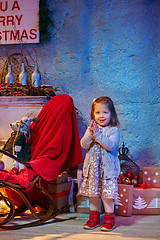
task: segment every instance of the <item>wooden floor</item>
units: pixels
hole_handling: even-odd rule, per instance
[[[75,240],[80,240],[84,239],[95,240],[140,240],[138,239],[145,240],[151,240],[155,239],[160,240],[160,215],[133,215],[132,217],[128,217],[116,216],[116,228],[111,232],[106,232],[100,231],[100,227],[93,230],[86,230],[82,228],[88,218],[88,214],[70,213],[65,213],[58,216],[56,220],[52,220],[43,225],[37,227],[27,228],[19,230],[14,230],[8,231],[0,230],[0,240],[20,240],[18,239],[25,240],[29,239],[36,240],[53,240],[51,239],[62,240],[66,239]],[[19,218],[17,218],[15,224],[19,222],[23,222],[30,221],[33,219],[30,215],[26,215]],[[103,223],[103,216],[102,214],[101,219]]]

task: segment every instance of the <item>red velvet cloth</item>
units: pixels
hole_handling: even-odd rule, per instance
[[[68,95],[62,94],[54,97],[44,106],[38,117],[38,121],[32,124],[31,129],[31,135],[32,143],[30,147],[31,151],[31,156],[30,164],[34,171],[44,179],[48,181],[54,180],[59,174],[68,169],[77,165],[83,161],[81,149],[77,124],[76,116],[72,98]]]
[[[45,105],[41,111],[38,116],[38,120],[32,124],[30,128],[31,134],[31,143],[30,147],[31,151],[31,157],[30,164],[32,168],[31,170],[26,168],[22,170],[17,174],[7,171],[0,171],[0,180],[6,180],[13,183],[17,183],[26,188],[28,187],[29,181],[33,179],[37,174],[47,181],[51,181],[55,179],[58,175],[64,171],[77,165],[83,161],[80,144],[76,116],[75,109],[72,98],[69,95],[61,94],[54,97],[47,103]]]

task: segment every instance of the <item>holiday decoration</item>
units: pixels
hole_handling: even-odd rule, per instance
[[[132,185],[137,186],[138,182],[137,183],[137,179],[132,179],[131,183]]]
[[[63,183],[68,181],[68,175],[66,171],[61,174],[59,175],[58,176],[54,181],[53,179],[52,183],[58,184]]]
[[[118,183],[122,183],[118,185],[118,202],[115,203],[115,210],[116,214],[122,215],[125,216],[130,216],[133,214],[160,214],[160,187],[159,183],[160,167],[153,166],[149,166],[143,168],[142,176],[145,181],[141,184],[138,183],[138,178],[137,174],[132,173],[132,177],[130,173],[130,172],[122,170],[121,171],[120,175],[118,178]],[[124,196],[124,191],[127,195]],[[129,200],[129,193],[130,195],[130,199],[132,200]],[[127,211],[129,207],[129,214]],[[129,192],[127,192],[127,188]]]
[[[10,64],[8,67],[8,73],[5,77],[5,82],[8,83],[14,83],[14,75],[12,73],[12,69]]]
[[[30,132],[29,130],[31,123],[32,122],[37,120],[36,116],[35,118],[33,118],[23,117],[22,119],[10,124],[11,129],[13,130],[8,140],[3,147],[2,151],[3,150],[8,153],[17,157],[25,162],[29,161],[31,157],[30,154],[30,148],[28,144],[27,145],[26,140],[30,140]],[[4,155],[3,154],[1,160],[4,164],[4,168],[5,170],[9,170],[11,169],[16,173],[17,173],[26,166],[16,161],[12,161],[14,160],[8,156]],[[1,170],[3,170],[2,167],[2,163],[1,166]]]
[[[130,179],[131,179],[133,174],[132,173],[131,171],[126,171],[124,175],[126,177]]]
[[[119,176],[117,179],[118,184],[121,184],[122,182],[122,178]]]
[[[0,96],[47,96],[52,97],[56,95],[56,91],[58,91],[58,88],[52,88],[52,86],[48,86],[42,85],[40,87],[36,87],[27,85],[26,86],[19,83],[2,83],[4,84],[0,84]]]
[[[133,209],[132,213],[135,214],[160,214],[160,188],[144,188],[146,189],[140,188],[134,188],[133,193]]]
[[[41,77],[39,72],[38,71],[38,67],[36,62],[34,66],[34,71],[32,75],[32,85],[35,87],[39,87],[40,85],[40,79]]]
[[[160,166],[146,166],[148,167],[144,167],[143,170],[143,182],[144,182],[149,186],[160,187]]]
[[[124,177],[124,175],[125,171],[121,170],[120,173],[119,177],[123,179]]]
[[[138,184],[138,175],[136,174],[134,174],[130,171],[126,171],[126,173],[123,169],[122,171],[121,169],[119,177],[117,179],[118,183],[121,184],[119,183],[123,184],[127,184],[127,185],[131,184],[135,186],[139,185]]]
[[[139,179],[140,169],[139,167],[136,163],[135,164],[133,160],[129,158],[127,154],[129,153],[129,152],[128,148],[124,147],[124,141],[122,144],[122,147],[119,148],[119,157],[121,169],[119,177],[121,178],[121,183],[124,184],[128,184],[126,185],[133,184],[135,187],[138,183]],[[118,183],[120,183],[120,181],[118,178]]]
[[[133,174],[132,177],[132,179],[134,179],[138,181],[139,176],[137,174]]]
[[[118,184],[118,197],[116,202],[115,203],[115,214],[125,216],[130,216],[132,215],[132,211],[133,195],[133,187],[132,185]]]
[[[22,70],[19,76],[19,83],[23,85],[27,85],[27,75],[25,71],[25,63],[22,63]]]
[[[130,178],[126,177],[123,178],[123,183],[129,185],[131,184],[131,182]]]
[[[67,178],[65,182],[62,182],[60,181],[63,181],[63,175],[62,173],[59,177],[58,175],[58,181],[57,179],[49,182],[48,183],[47,189],[50,194],[53,198],[54,202],[56,208],[59,209],[67,205],[68,203],[68,199],[70,192],[72,182],[67,180],[69,179]],[[65,178],[67,175],[66,171],[64,174]],[[62,183],[58,183],[59,181]]]

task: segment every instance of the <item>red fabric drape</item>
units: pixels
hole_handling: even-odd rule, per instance
[[[72,98],[70,96],[62,94],[54,97],[43,108],[38,117],[38,121],[32,124],[31,129],[31,135],[32,143],[30,148],[31,150],[31,158],[30,163],[34,171],[43,178],[48,181],[54,180],[61,172],[75,166],[83,161],[80,145],[77,123],[75,111]]]
[[[30,142],[31,156],[30,164],[33,169],[28,169],[26,168],[22,170],[17,174],[7,171],[0,171],[0,180],[6,180],[13,183],[17,183],[26,188],[28,187],[29,181],[33,179],[37,174],[47,181],[51,181],[55,179],[59,174],[68,169],[77,165],[83,161],[80,144],[75,109],[72,98],[69,95],[61,94],[54,97],[47,103],[45,105],[41,111],[38,116],[38,120],[32,124],[30,128],[31,134],[31,144]]]

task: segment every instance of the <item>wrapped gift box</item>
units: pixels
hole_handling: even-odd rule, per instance
[[[71,185],[73,183],[69,182],[61,183],[57,184],[52,182],[49,182],[48,185],[47,189],[50,194],[53,198],[54,202],[56,208],[59,209],[67,205],[68,203],[68,199],[70,191]]]
[[[144,188],[146,189],[140,188],[134,188],[133,191],[133,206],[132,213],[135,214],[160,214],[160,188]]]
[[[149,186],[160,187],[160,166],[146,166],[148,167],[144,167],[143,170],[143,182],[144,182]]]
[[[118,197],[115,203],[115,214],[118,215],[127,216],[131,216],[132,214],[133,195],[133,185],[119,184],[118,185]]]
[[[58,176],[55,180],[51,181],[51,183],[60,184],[58,183],[63,183],[68,181],[68,176],[67,172],[64,172]]]

